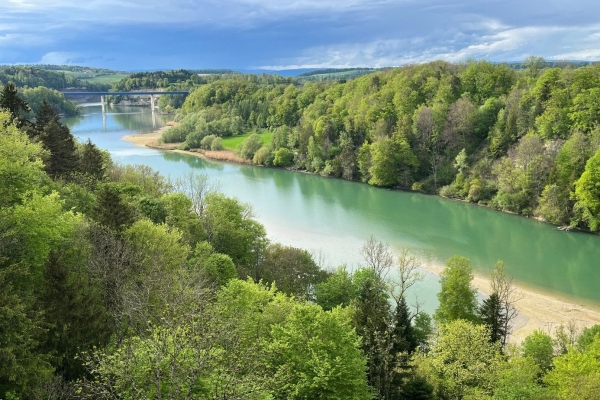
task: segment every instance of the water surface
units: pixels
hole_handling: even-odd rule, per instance
[[[75,135],[84,140],[89,138],[100,147],[109,151],[116,162],[130,164],[146,164],[173,178],[194,171],[203,173],[219,183],[222,192],[252,205],[258,221],[264,224],[270,237],[275,241],[308,249],[332,266],[346,263],[353,269],[360,261],[360,248],[370,235],[388,243],[396,250],[406,246],[413,249],[427,262],[441,264],[452,255],[459,254],[470,258],[476,273],[488,274],[499,259],[504,260],[508,272],[524,285],[584,303],[600,305],[600,237],[584,233],[559,231],[554,226],[472,205],[417,193],[392,191],[358,183],[275,169],[214,162],[191,156],[138,147],[120,139],[124,135],[154,131],[151,112],[148,108],[113,107],[105,117],[107,130],[103,130],[103,121],[100,106],[85,107],[83,116],[65,119]],[[434,275],[427,273],[425,279],[413,292],[429,311],[435,309],[439,283]],[[156,125],[163,125],[166,117],[157,116]]]

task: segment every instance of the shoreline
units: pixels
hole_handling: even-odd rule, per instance
[[[523,339],[536,330],[541,330],[553,336],[557,327],[561,325],[566,326],[571,323],[575,323],[579,331],[595,324],[600,324],[600,307],[580,304],[576,300],[561,298],[557,295],[529,288],[522,284],[514,283],[521,298],[515,303],[519,314],[513,323],[513,329],[509,341],[513,343],[521,343]],[[123,136],[121,140],[127,141],[137,146],[147,147],[162,150],[167,150],[203,158],[240,163],[240,160],[247,164],[247,160],[240,159],[232,152],[198,152],[181,150],[177,148],[179,144],[172,144],[162,145],[157,142],[163,132],[171,128],[174,124],[169,124],[151,133]],[[479,274],[475,274],[472,283],[473,287],[486,296],[491,292],[489,279]],[[444,267],[439,265],[434,265],[424,262],[421,268],[439,276]]]
[[[558,295],[534,289],[515,281],[516,295],[518,299],[515,304],[518,314],[513,323],[513,328],[509,339],[510,343],[521,343],[525,338],[536,330],[540,330],[554,337],[556,328],[562,325],[566,328],[569,324],[574,323],[577,328],[579,334],[583,329],[600,323],[600,307],[582,304],[572,299],[562,298]],[[491,292],[490,279],[475,272],[471,284],[478,292],[488,296]],[[438,276],[445,267],[441,265],[436,265],[424,262],[421,268]]]

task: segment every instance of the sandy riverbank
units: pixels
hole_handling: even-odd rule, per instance
[[[600,310],[589,306],[579,304],[545,293],[535,291],[517,284],[517,296],[521,298],[515,303],[519,314],[513,325],[513,331],[509,341],[519,344],[523,339],[536,330],[541,330],[554,336],[556,328],[561,325],[565,326],[574,322],[580,332],[585,327],[600,324]],[[476,274],[472,282],[474,288],[487,296],[491,293],[490,280]],[[424,264],[423,268],[438,275],[442,272],[443,266]]]
[[[162,150],[168,150],[178,153],[221,161],[232,162],[240,164],[251,164],[251,161],[239,157],[235,152],[227,150],[216,151],[200,150],[187,151],[178,149],[181,143],[174,143],[162,144],[158,142],[164,132],[174,126],[174,123],[168,123],[167,125],[153,132],[147,134],[131,135],[122,136],[122,140],[127,141],[135,145],[147,147]]]
[[[513,332],[511,336],[511,342],[518,343],[531,333],[538,329],[553,335],[557,327],[561,325],[567,326],[571,322],[575,323],[579,330],[600,323],[600,308],[596,309],[570,301],[564,300],[552,295],[537,292],[519,285],[518,290],[521,298],[516,305],[519,315],[514,324]],[[124,136],[122,139],[135,145],[174,151],[195,156],[238,162],[233,152],[205,152],[214,154],[203,154],[196,152],[177,150],[177,144],[160,145],[158,141],[164,131],[172,126],[166,126],[156,131],[148,134]],[[480,276],[474,276],[473,286],[478,290],[486,295],[490,293],[490,284],[487,278]],[[443,268],[442,266],[424,264],[424,269],[439,274]]]

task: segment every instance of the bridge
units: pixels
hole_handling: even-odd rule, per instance
[[[156,106],[155,99],[155,95],[188,95],[189,91],[146,91],[124,92],[79,92],[63,91],[62,93],[65,97],[72,96],[80,96],[95,97],[100,96],[102,111],[104,131],[106,128],[106,119],[105,96],[150,96],[153,124],[156,127],[156,119],[155,110]]]
[[[153,111],[155,108],[155,95],[187,95],[190,93],[187,91],[146,91],[124,92],[75,92],[65,91],[61,93],[66,97],[71,96],[84,96],[93,97],[100,96],[103,109],[104,113],[105,96],[150,96],[151,100],[151,107]]]

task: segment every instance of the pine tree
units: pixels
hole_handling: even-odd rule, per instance
[[[379,277],[373,274],[371,270],[363,270],[371,276],[366,276],[359,285],[357,293],[355,321],[356,331],[362,338],[362,347],[367,359],[367,377],[369,384],[378,394],[378,398],[389,399],[391,390],[392,372],[395,367],[395,356],[391,353],[392,345],[390,332],[392,315],[385,286]]]
[[[96,203],[92,210],[91,217],[100,224],[117,232],[121,232],[132,224],[135,220],[135,212],[132,206],[127,203],[122,197],[121,193],[115,188],[110,185],[106,184],[98,191]]]
[[[52,119],[48,124],[44,126],[41,138],[44,145],[50,152],[50,156],[46,163],[46,172],[54,178],[64,178],[69,176],[76,169],[78,161],[75,140],[68,127],[62,124],[56,119]]]
[[[31,109],[26,101],[21,98],[18,94],[16,86],[10,81],[3,89],[0,95],[0,109],[5,109],[9,110],[13,118],[17,120],[17,126],[20,128],[25,126],[28,122],[25,118],[26,114],[30,112]]]
[[[479,312],[482,323],[487,326],[490,332],[490,341],[493,342],[501,341],[505,335],[505,316],[500,299],[497,293],[492,293],[489,298],[487,298],[479,308]]]
[[[35,129],[40,135],[43,131],[45,126],[47,125],[52,121],[58,122],[59,118],[58,114],[55,111],[51,105],[44,99],[41,106],[36,114],[35,123]]]
[[[394,341],[393,350],[395,354],[403,353],[412,354],[418,346],[418,341],[414,329],[411,324],[411,319],[409,310],[405,298],[401,297],[397,303],[395,313],[395,317],[393,333],[393,339]]]
[[[104,176],[106,168],[105,165],[105,161],[101,150],[89,139],[84,144],[80,146],[77,170],[84,175],[92,178],[97,181],[102,180]]]

